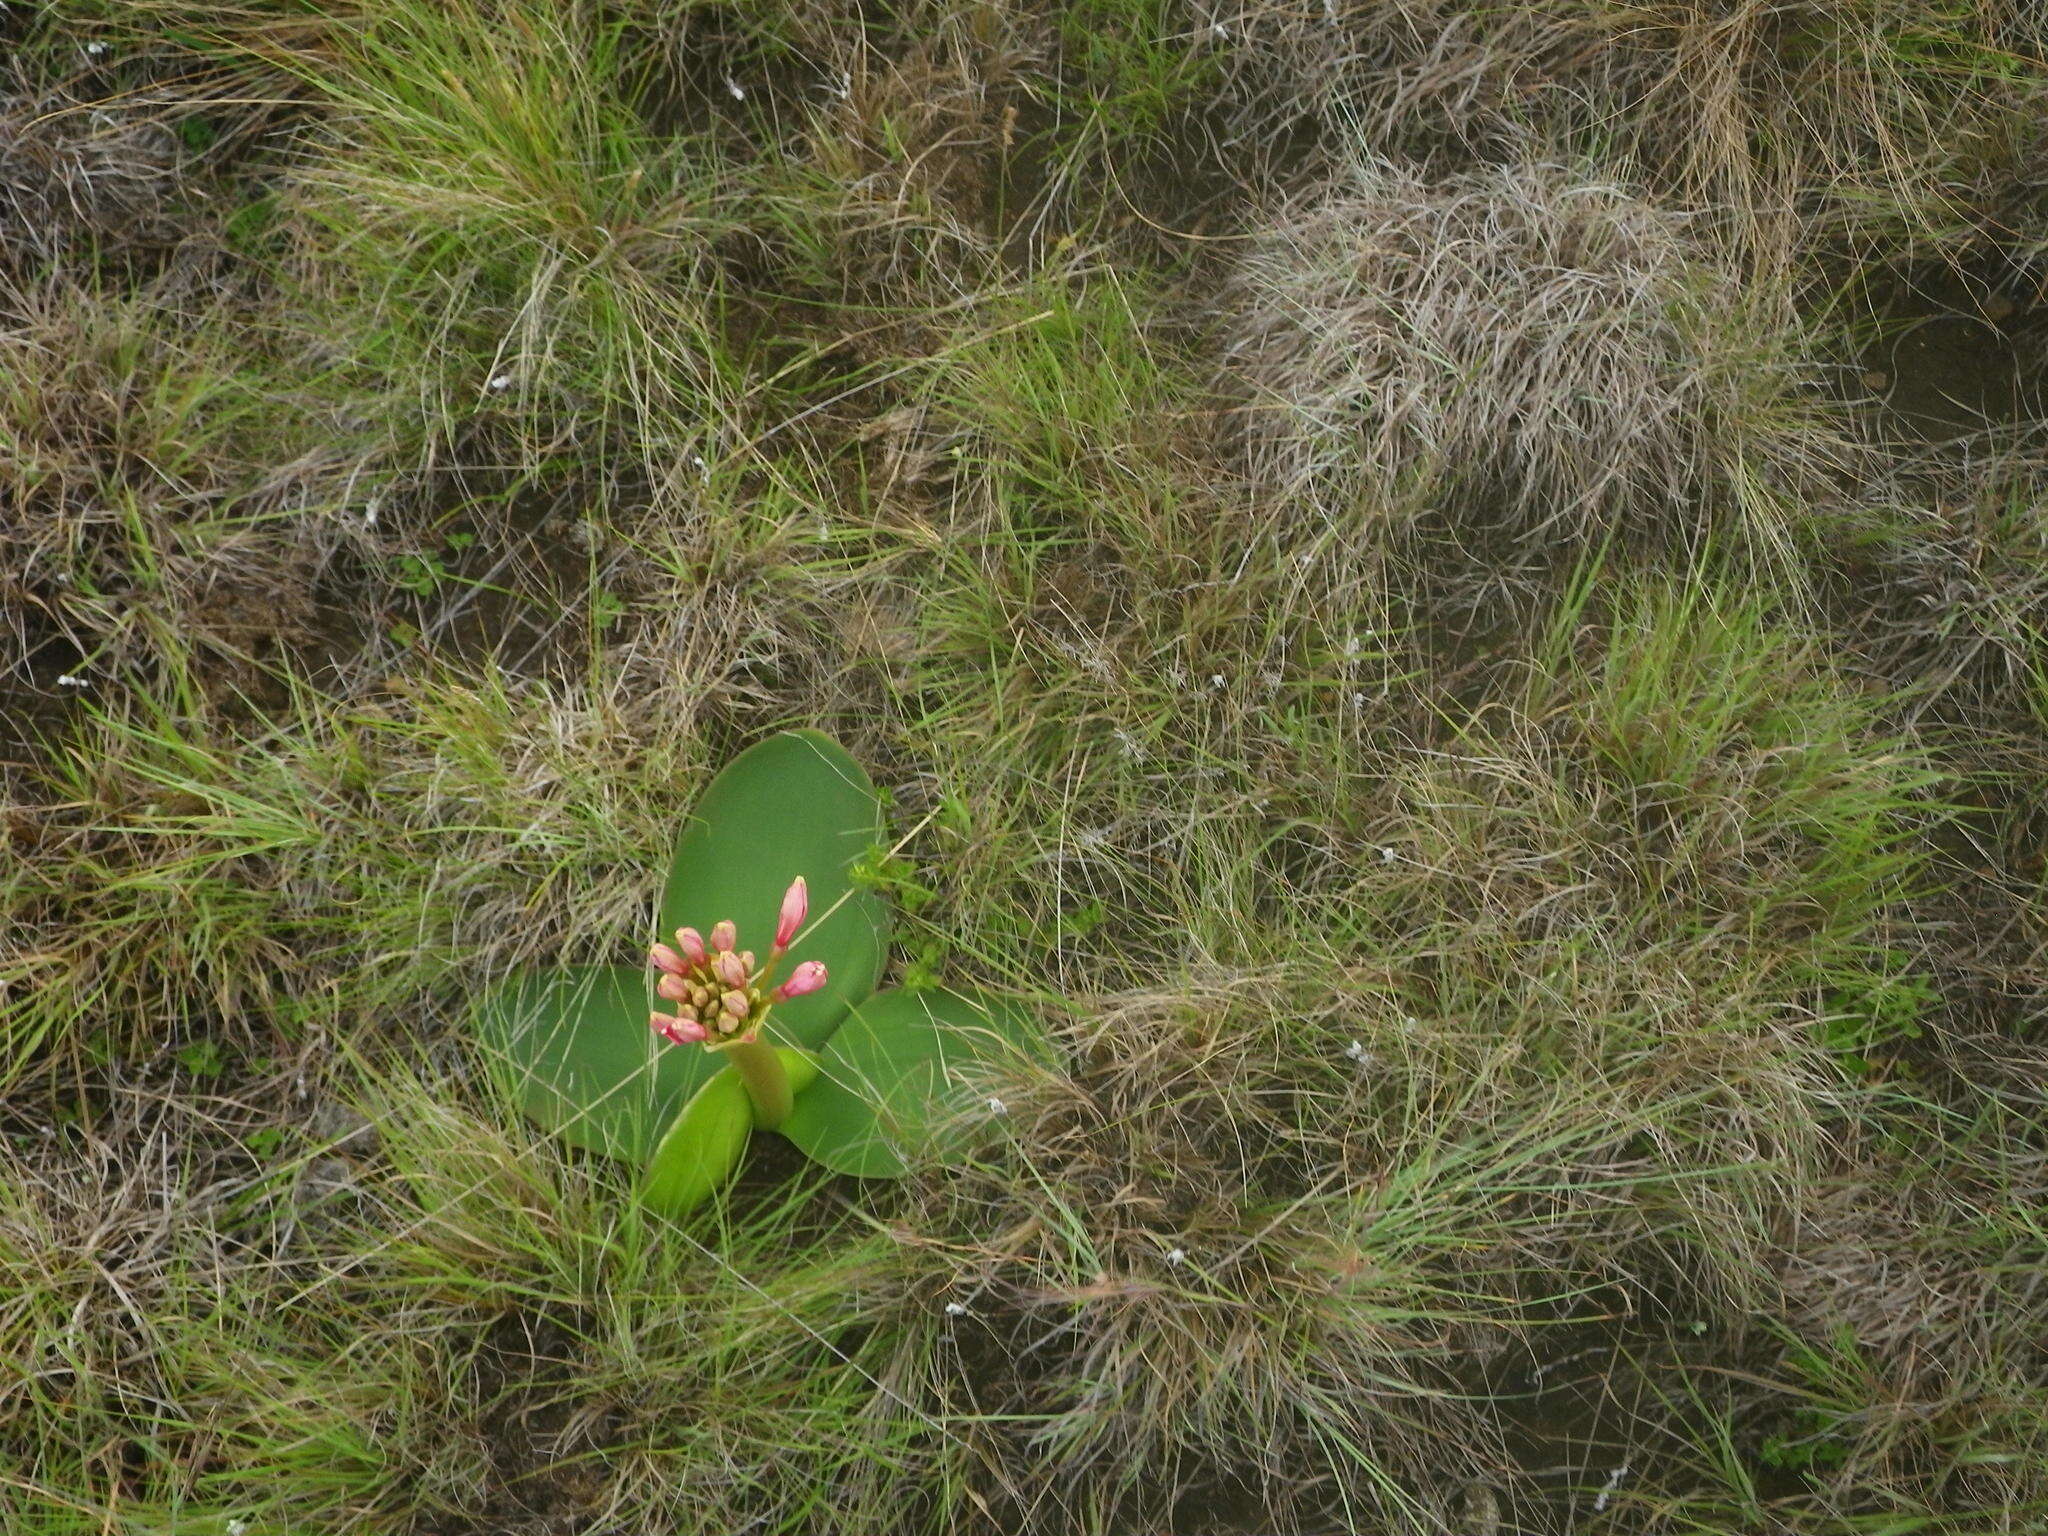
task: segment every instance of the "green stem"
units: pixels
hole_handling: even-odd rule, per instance
[[[732,1044],[724,1050],[736,1069],[753,1107],[755,1122],[760,1129],[776,1129],[793,1110],[794,1095],[788,1072],[774,1047],[762,1040]]]

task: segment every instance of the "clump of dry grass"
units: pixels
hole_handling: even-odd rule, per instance
[[[1839,1174],[1818,1180],[1798,1222],[1783,1238],[1782,1294],[1768,1314],[1785,1347],[1767,1381],[1784,1455],[1809,1470],[1811,1504],[1828,1519],[1965,1507],[1986,1511],[1990,1530],[2022,1530],[2038,1518],[2041,1474],[2048,1469],[2048,1425],[2030,1398],[2048,1360],[2039,1323],[2048,1278],[2048,1235],[2041,1223],[2043,1152],[2038,1133],[2044,1094],[2038,1051],[2023,1041],[1954,1025],[1928,1041],[1877,1096],[1863,1131],[1888,1138],[1888,1153],[1866,1144]],[[1911,1166],[1887,1166],[1900,1153]]]
[[[1855,621],[1879,664],[1899,679],[1930,678],[1938,685],[1928,704],[1946,699],[2005,714],[2025,713],[2038,677],[2041,638],[2048,633],[2048,582],[2042,557],[2048,550],[2048,521],[2040,511],[2048,484],[2048,453],[2036,422],[2015,432],[1975,434],[1960,444],[1900,457],[1862,495],[1865,536],[1845,560],[1859,606]]]
[[[153,250],[171,244],[182,231],[175,212],[184,157],[174,132],[159,116],[119,104],[94,103],[57,88],[40,88],[12,68],[0,74],[0,241],[0,262],[20,274],[83,247],[104,259],[125,250]]]
[[[1787,7],[1750,0],[1633,0],[1601,7],[1554,0],[1482,8],[1454,0],[1333,0],[1321,5],[1205,3],[1195,11],[1226,23],[1236,44],[1224,52],[1241,132],[1269,131],[1304,113],[1343,139],[1359,133],[1378,146],[1461,161],[1509,162],[1570,144],[1658,187],[1664,199],[1723,220],[1760,254],[1904,238],[1931,251],[1972,238],[1987,214],[2023,178],[2044,91],[2036,8],[2019,0],[1948,6],[1924,0],[1803,0]]]
[[[1409,1263],[1429,1264],[1426,1240],[1413,1253],[1355,1253],[1345,1222],[1371,1181],[1341,1140],[1371,1096],[1346,1078],[1344,1059],[1304,1073],[1299,1056],[1275,1050],[1270,1002],[1277,993],[1308,1003],[1306,991],[1277,976],[1207,977],[1168,992],[1112,998],[1070,1039],[1080,1056],[1075,1072],[1035,1084],[1000,1084],[1011,1155],[925,1185],[912,1227],[946,1243],[928,1264],[936,1293],[966,1309],[949,1328],[961,1360],[932,1383],[952,1411],[998,1414],[1015,1422],[1005,1453],[1026,1503],[1070,1504],[1084,1525],[1161,1517],[1227,1467],[1255,1484],[1273,1512],[1325,1504],[1345,1457],[1364,1467],[1362,1504],[1413,1513],[1432,1431],[1485,1440],[1470,1411],[1445,1398],[1454,1362],[1442,1349],[1447,1330],[1479,1302],[1445,1293],[1418,1306]],[[1302,1030],[1320,1037],[1336,1001],[1312,1002]],[[1226,1102],[1242,1117],[1224,1134],[1212,1112]]]
[[[1800,393],[1810,366],[1780,294],[1750,289],[1695,236],[1693,223],[1626,186],[1559,165],[1532,164],[1447,176],[1361,153],[1339,178],[1279,208],[1236,275],[1228,377],[1248,394],[1243,418],[1261,491],[1341,527],[1379,521],[1401,528],[1433,509],[1467,532],[1496,528],[1519,540],[1590,540],[1609,528],[1647,528],[1692,541],[1703,524],[1733,514],[1767,548],[1784,537],[1784,494],[1813,484],[1842,447]]]
[[[329,368],[310,366],[306,354],[271,355],[236,333],[237,307],[207,303],[195,309],[59,276],[14,288],[0,303],[0,547],[7,559],[0,587],[63,636],[103,680],[126,668],[207,650],[242,682],[306,632],[319,580],[336,557],[370,548],[360,510],[385,488],[385,438]],[[28,641],[25,628],[15,629],[5,660],[17,663]]]
[[[1000,81],[988,79],[989,59],[931,37],[896,58],[858,47],[826,67],[827,81],[789,160],[764,186],[760,220],[770,256],[799,290],[840,302],[863,302],[914,313],[980,292],[993,275],[999,190],[987,170],[1007,134]],[[878,355],[877,339],[896,339],[885,329],[852,342],[858,352]]]

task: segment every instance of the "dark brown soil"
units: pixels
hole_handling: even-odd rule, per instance
[[[1880,302],[1875,336],[1862,358],[1861,386],[1880,404],[1880,428],[1904,440],[1939,441],[2041,418],[2048,371],[2048,309],[2040,286],[2022,275],[2006,274],[2000,281],[1972,281],[1947,272],[1916,274],[1898,281]]]
[[[491,1458],[491,1478],[481,1509],[466,1519],[429,1518],[419,1528],[422,1536],[568,1536],[594,1528],[594,1511],[604,1489],[597,1462],[570,1444],[577,1413],[568,1388],[575,1375],[578,1345],[573,1329],[546,1315],[521,1313],[502,1318],[486,1332],[476,1361],[477,1391],[483,1409],[478,1426]]]

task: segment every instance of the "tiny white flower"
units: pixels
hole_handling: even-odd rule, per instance
[[[1230,34],[1222,22],[1212,22],[1211,30],[1218,39],[1227,41]]]
[[[363,519],[366,527],[373,528],[377,525],[380,508],[380,502],[373,497],[365,505],[363,512]]]
[[[501,392],[510,387],[514,381],[513,376],[509,373],[501,373],[491,378],[488,383],[488,388],[495,392]]]
[[[55,681],[57,686],[83,690],[89,686],[88,681],[84,678],[65,673],[58,676]]]
[[[228,1521],[224,1527],[226,1536],[245,1536],[250,1528],[248,1520],[236,1518]]]
[[[992,1096],[986,1100],[987,1111],[992,1115],[1002,1116],[1008,1112],[1008,1106],[1000,1097]]]
[[[1389,846],[1382,846],[1379,851],[1381,859],[1384,864],[1392,864],[1398,861],[1399,855],[1395,847]]]
[[[1343,1054],[1353,1061],[1362,1063],[1367,1059],[1368,1053],[1362,1042],[1354,1039],[1345,1048]]]
[[[84,45],[84,51],[87,56],[96,58],[103,55],[108,51],[109,45],[103,41],[94,41]]]
[[[711,474],[711,467],[705,457],[700,454],[693,453],[691,457],[694,464],[700,471],[707,480]]]
[[[1174,1266],[1178,1266],[1185,1263],[1187,1257],[1185,1251],[1178,1246],[1168,1251],[1165,1257],[1168,1264]]]
[[[1364,691],[1355,691],[1351,696],[1351,702],[1354,709],[1361,710],[1365,708],[1367,700]]]
[[[950,1317],[957,1317],[965,1315],[969,1309],[963,1304],[957,1301],[948,1301],[944,1307],[945,1314]]]
[[[1609,1503],[1613,1492],[1628,1474],[1630,1469],[1628,1463],[1623,1463],[1611,1472],[1597,1496],[1594,1507],[1596,1513],[1604,1512]]]
[[[1226,684],[1226,676],[1220,672],[1211,675],[1209,681],[1212,689],[1222,689]]]
[[[735,101],[745,100],[745,91],[732,77],[727,76],[724,81],[727,91]]]

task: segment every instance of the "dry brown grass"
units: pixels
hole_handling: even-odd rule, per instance
[[[1323,5],[1210,5],[1242,45],[1227,52],[1250,113],[1241,132],[1306,111],[1344,142],[1356,134],[1383,150],[1506,163],[1554,154],[1558,142],[1596,143],[1609,166],[1658,188],[1660,198],[1727,224],[1767,271],[1790,252],[1825,244],[1922,242],[1931,249],[1970,240],[2037,152],[2043,38],[2033,6],[2012,0],[1931,9],[1915,0],[1805,0],[1790,6],[1743,0],[1632,0],[1608,6],[1553,0],[1480,8],[1449,0],[1381,4],[1338,0]]]
[[[1395,531],[1438,513],[1476,540],[1491,529],[1517,541],[1586,544],[1613,529],[1666,532],[1687,545],[1729,520],[1766,551],[1785,541],[1794,497],[1815,492],[1850,449],[1845,433],[1804,392],[1817,369],[1783,291],[1757,290],[1718,260],[1690,217],[1660,207],[1639,190],[1560,165],[1531,164],[1446,176],[1361,153],[1340,177],[1279,207],[1239,270],[1227,362],[1246,389],[1245,428],[1263,493],[1346,528],[1382,523]]]

